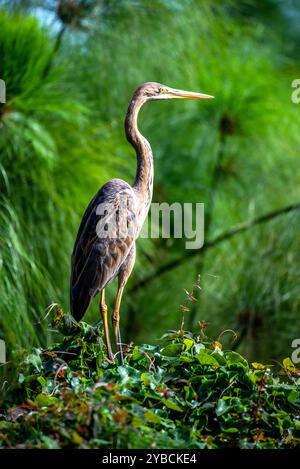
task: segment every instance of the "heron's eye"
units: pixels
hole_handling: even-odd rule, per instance
[[[160,88],[159,91],[160,94],[167,93],[168,91],[168,89],[166,88]]]

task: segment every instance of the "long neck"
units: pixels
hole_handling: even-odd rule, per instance
[[[137,158],[137,169],[135,181],[132,187],[142,195],[145,196],[147,205],[151,201],[153,189],[153,157],[151,148],[149,142],[141,134],[138,129],[137,123],[138,113],[144,102],[143,98],[137,95],[138,96],[134,96],[129,106],[125,121],[125,130],[127,139],[135,149]]]

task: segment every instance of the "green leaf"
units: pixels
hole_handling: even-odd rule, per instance
[[[283,360],[283,365],[284,367],[287,371],[292,373],[296,371],[297,369],[292,361],[289,357],[288,357]]]
[[[248,363],[246,359],[236,352],[232,351],[228,351],[230,352],[225,352],[225,356],[228,367],[229,366],[238,364],[243,366],[244,368],[248,368]]]
[[[165,407],[167,407],[173,410],[175,410],[179,412],[183,412],[183,410],[177,403],[174,399],[169,398],[169,399],[164,398],[160,400],[167,406]]]
[[[184,362],[189,363],[194,362],[194,357],[190,355],[185,352],[183,352],[180,357],[180,362]]]
[[[143,425],[143,421],[140,417],[135,415],[136,416],[133,416],[132,420],[131,424],[132,422],[133,427],[137,428],[141,428]]]
[[[145,417],[148,422],[155,423],[159,423],[161,422],[161,418],[158,415],[151,411],[147,409],[146,409],[144,413]]]
[[[300,431],[300,420],[296,419],[294,419],[293,422],[294,425],[296,430]]]
[[[133,360],[138,360],[143,357],[145,357],[145,355],[141,353],[140,354],[139,347],[137,346],[135,346],[133,350],[132,356]]]
[[[141,380],[144,384],[148,386],[149,385],[151,384],[153,378],[152,377],[150,373],[147,373],[145,372],[141,374]]]
[[[223,428],[223,431],[227,433],[238,433],[239,431],[239,429],[234,427],[231,427],[227,428]]]
[[[201,349],[199,353],[196,356],[196,357],[201,365],[207,365],[217,367],[217,368],[220,367],[220,366],[217,360],[212,356],[212,352],[211,352],[207,350]]]
[[[300,394],[298,390],[294,389],[289,393],[288,397],[288,401],[292,404],[300,404]]]
[[[18,426],[18,424],[14,422],[10,422],[2,420],[0,422],[0,431],[3,430],[9,430],[17,426]]]
[[[59,399],[53,396],[49,396],[45,394],[42,393],[38,395],[35,400],[36,404],[40,407],[47,407],[58,404],[59,403]]]
[[[185,338],[183,341],[183,342],[185,346],[185,352],[189,351],[194,344],[194,340],[192,339]]]
[[[166,347],[161,350],[161,354],[168,357],[175,357],[179,355],[180,355],[183,350],[183,345],[181,344],[175,344],[173,343],[166,346]]]
[[[78,446],[82,445],[83,441],[82,437],[76,432],[74,431],[72,431],[70,435],[71,437],[72,442],[76,445]]]
[[[37,379],[37,380],[43,387],[47,386],[47,381],[43,376],[39,376]]]
[[[251,365],[253,369],[262,370],[272,367],[273,365],[264,364],[256,362],[252,362]]]
[[[220,416],[225,413],[228,409],[228,404],[225,399],[219,399],[217,403],[216,412],[217,416]]]
[[[31,364],[37,371],[41,371],[42,365],[41,356],[40,358],[41,350],[37,348],[35,350],[34,348],[34,353],[29,354],[25,359],[25,363],[27,364]]]
[[[52,438],[48,436],[44,435],[42,435],[41,440],[42,440],[44,444],[43,446],[44,448],[53,449],[60,449],[60,447],[58,443]]]

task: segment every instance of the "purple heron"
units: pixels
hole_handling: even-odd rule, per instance
[[[92,298],[100,292],[100,310],[102,318],[108,358],[114,361],[110,340],[108,322],[108,312],[105,300],[105,289],[114,278],[118,276],[118,289],[112,317],[114,335],[118,350],[119,363],[123,364],[123,355],[119,324],[120,318],[120,305],[124,288],[134,266],[136,251],[135,242],[139,234],[151,204],[153,189],[153,157],[150,144],[140,132],[137,125],[138,114],[142,106],[148,101],[167,99],[208,99],[214,96],[175,89],[157,83],[149,82],[141,85],[134,93],[129,105],[125,121],[125,130],[127,139],[136,152],[137,162],[137,168],[135,180],[132,186],[120,179],[112,179],[103,185],[89,204],[82,219],[72,253],[71,270],[70,301],[72,314],[77,321],[81,320],[85,313]]]

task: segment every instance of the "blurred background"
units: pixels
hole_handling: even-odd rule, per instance
[[[299,78],[300,5],[297,1],[265,0],[214,1],[186,0],[114,0],[0,1],[0,78],[6,81],[6,103],[0,106],[0,337],[6,340],[8,353],[12,348],[43,344],[56,338],[48,330],[46,314],[49,304],[58,303],[65,311],[69,311],[69,283],[70,257],[78,226],[85,208],[100,186],[109,178],[118,177],[133,182],[136,166],[135,155],[124,135],[123,123],[129,100],[135,88],[144,81],[157,81],[173,87],[213,94],[217,98],[210,102],[156,102],[144,107],[139,118],[140,129],[151,143],[155,160],[154,202],[205,202],[205,247],[197,251],[186,251],[184,239],[139,239],[137,262],[124,296],[121,320],[124,341],[153,342],[167,330],[179,328],[183,309],[186,329],[196,329],[199,320],[209,322],[208,334],[215,338],[222,330],[233,329],[239,337],[231,346],[250,358],[269,360],[291,355],[291,342],[300,334],[300,242],[300,167],[300,105],[292,102],[292,80]],[[94,301],[86,317],[89,323],[99,319],[98,301]],[[189,301],[184,289],[191,291],[200,277],[201,290],[194,287],[195,301]],[[108,304],[112,305],[116,288],[109,287]],[[228,345],[233,337],[228,333]]]

